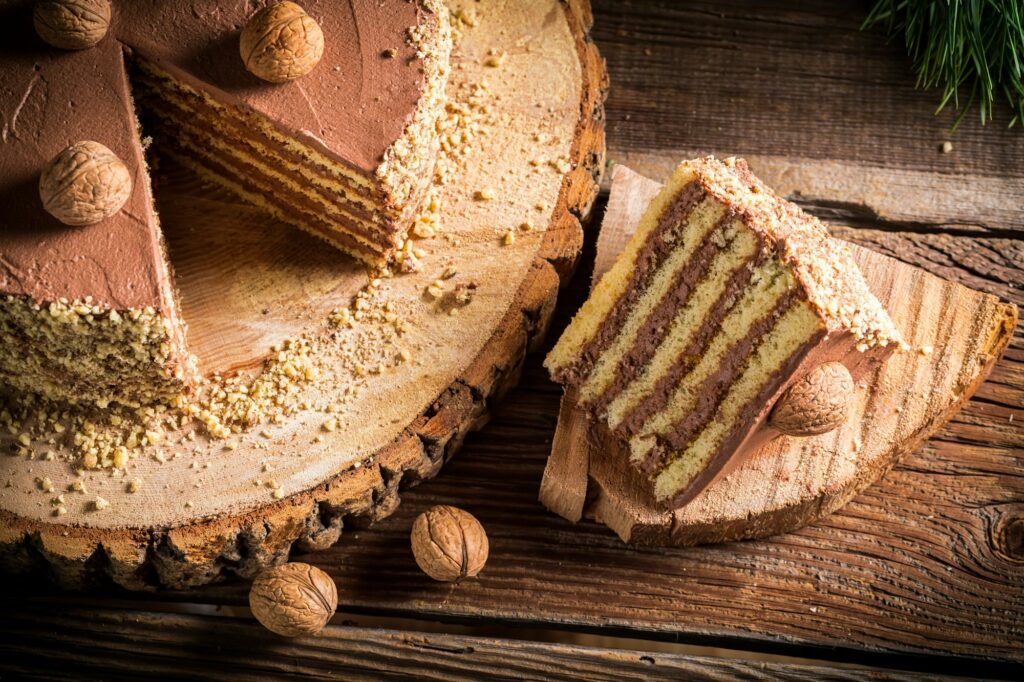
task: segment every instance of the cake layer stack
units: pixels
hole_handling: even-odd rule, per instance
[[[746,452],[772,435],[764,421],[775,400],[792,382],[826,361],[842,361],[855,378],[882,362],[900,342],[899,334],[865,283],[844,244],[830,237],[821,223],[773,193],[750,173],[744,161],[708,157],[683,163],[648,208],[632,238],[548,356],[546,365],[556,380],[575,389],[580,405],[631,461],[657,501],[668,506],[684,505]]]
[[[288,131],[270,117],[225,94],[220,88],[192,77],[173,62],[142,46],[131,51],[129,58],[134,96],[143,113],[144,130],[156,138],[159,155],[166,155],[282,221],[318,236],[368,264],[382,266],[404,238],[430,183],[438,146],[437,119],[443,109],[451,44],[451,33],[446,8],[433,0],[407,4],[404,28],[412,29],[417,41],[405,47],[409,54],[385,56],[385,50],[369,55],[376,63],[420,58],[415,74],[420,82],[399,83],[384,73],[385,64],[357,77],[388,78],[376,91],[376,98],[392,88],[415,86],[421,89],[418,105],[401,133],[379,158],[359,159],[326,146],[315,131]],[[351,70],[364,68],[360,63],[337,64],[332,75],[339,80],[356,76]],[[377,120],[368,127],[351,133],[371,138],[379,136]],[[396,27],[391,36],[397,45],[412,40]],[[266,88],[303,87],[300,83]],[[344,97],[339,89],[328,97]]]

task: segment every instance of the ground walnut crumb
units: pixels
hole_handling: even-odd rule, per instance
[[[466,306],[472,301],[477,289],[477,283],[472,282],[466,283],[458,284],[453,291],[453,299],[456,304],[460,306]]]
[[[488,55],[484,61],[484,65],[488,67],[495,68],[502,66],[507,58],[507,53],[494,48],[489,49]]]
[[[441,298],[444,294],[445,289],[443,281],[438,280],[425,287],[425,295],[430,299],[436,300]]]

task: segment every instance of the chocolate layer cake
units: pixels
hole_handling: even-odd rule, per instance
[[[32,0],[0,0],[0,112],[0,388],[33,392],[68,401],[140,403],[175,400],[195,379],[151,194],[143,150],[143,134],[156,136],[155,153],[171,156],[282,220],[312,232],[367,263],[383,264],[402,241],[430,181],[438,144],[435,124],[443,105],[451,39],[447,11],[440,0],[304,0],[303,7],[322,27],[326,43],[321,61],[308,75],[284,84],[266,83],[248,72],[239,54],[239,33],[251,13],[267,3],[224,3],[217,0],[163,0],[159,2],[113,2],[110,28],[96,47],[68,52],[48,45],[33,31]],[[71,228],[45,213],[36,187],[43,167],[62,149],[80,140],[94,140],[109,148],[126,164],[134,183],[123,210],[97,224]],[[134,101],[142,104],[142,118],[153,127],[140,131]]]
[[[779,197],[751,174],[743,160],[704,158],[683,163],[647,209],[632,238],[550,353],[545,363],[556,381],[575,388],[579,401],[601,430],[606,430],[637,469],[656,500],[670,506],[684,505],[746,452],[776,435],[764,422],[773,404],[791,383],[826,361],[841,361],[856,379],[882,362],[900,342],[899,334],[863,279],[844,244],[830,237],[821,222]]]

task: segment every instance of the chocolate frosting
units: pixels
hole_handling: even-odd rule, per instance
[[[192,81],[225,102],[256,112],[274,121],[282,131],[363,172],[372,173],[414,114],[423,86],[422,64],[407,39],[407,30],[423,21],[421,4],[402,0],[302,0],[303,8],[320,23],[325,35],[325,55],[309,75],[287,84],[268,84],[247,73],[238,52],[238,34],[249,15],[268,2],[225,3],[218,0],[114,0],[111,30],[95,48],[68,52],[46,45],[32,30],[32,0],[0,0],[0,293],[27,296],[39,302],[92,296],[95,303],[121,309],[151,306],[167,311],[171,308],[171,283],[147,189],[148,182],[123,62],[126,47]],[[134,190],[122,211],[106,221],[87,227],[66,227],[43,211],[36,187],[42,166],[67,145],[86,138],[108,146],[126,163],[134,178]],[[388,48],[397,51],[393,59],[382,55]]]

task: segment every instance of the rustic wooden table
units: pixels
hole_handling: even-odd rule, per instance
[[[247,585],[234,581],[191,592],[142,595],[113,591],[67,594],[46,586],[5,583],[0,594],[0,680],[30,674],[42,677],[276,679],[304,675],[345,679],[420,676],[448,679],[485,677],[674,678],[726,679],[763,674],[795,679],[862,678],[865,669],[819,667],[834,664],[866,666],[875,674],[900,678],[919,672],[1021,678],[1024,666],[1024,338],[1020,330],[990,379],[949,425],[870,489],[823,523],[772,540],[681,550],[628,548],[606,529],[587,522],[574,527],[544,510],[535,499],[558,411],[559,391],[546,377],[537,354],[527,359],[520,386],[508,394],[483,432],[472,435],[441,476],[407,492],[397,513],[372,528],[346,533],[340,546],[305,558],[328,571],[338,582],[342,611],[321,637],[284,641],[263,631],[245,610]],[[868,4],[859,0],[820,2],[743,1],[637,2],[596,0],[594,37],[607,59],[613,84],[608,109],[609,158],[657,178],[681,157],[701,151],[745,155],[766,179],[836,225],[836,234],[1024,306],[1024,133],[1006,129],[1006,109],[985,129],[970,118],[950,136],[951,115],[932,116],[937,94],[916,91],[906,57],[877,33],[857,30]],[[417,569],[408,550],[408,532],[415,515],[437,502],[459,505],[475,513],[489,530],[491,558],[481,577],[454,587],[429,581]],[[557,334],[584,295],[593,231],[579,271],[560,302],[552,334]],[[943,140],[953,141],[952,153],[939,153]]]

